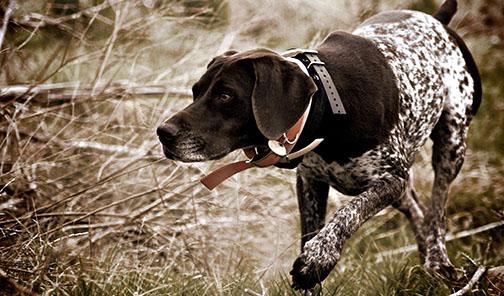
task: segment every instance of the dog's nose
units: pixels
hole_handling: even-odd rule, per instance
[[[164,123],[157,128],[157,135],[158,135],[160,139],[173,139],[179,132],[179,128],[175,125],[171,123]]]

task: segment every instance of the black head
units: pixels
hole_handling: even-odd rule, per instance
[[[157,130],[165,154],[168,158],[188,162],[209,160],[221,158],[233,150],[251,146],[264,145],[268,139],[277,139],[297,121],[307,106],[311,95],[317,90],[314,82],[294,63],[267,49],[258,49],[239,53],[232,51],[216,57],[209,64],[205,73],[193,87],[194,102],[163,123]]]

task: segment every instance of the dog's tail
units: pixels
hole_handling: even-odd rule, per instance
[[[442,23],[446,25],[449,23],[455,13],[457,9],[457,1],[455,0],[445,0],[440,8],[433,16]]]

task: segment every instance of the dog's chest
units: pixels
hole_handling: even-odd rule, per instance
[[[309,170],[311,175],[329,184],[340,192],[347,195],[356,195],[365,190],[371,182],[382,177],[385,172],[386,163],[383,158],[381,149],[374,149],[357,158],[353,158],[348,162],[344,164],[339,164],[336,162],[328,163],[323,160],[323,158],[316,153],[309,153],[304,158],[302,164],[304,168]]]

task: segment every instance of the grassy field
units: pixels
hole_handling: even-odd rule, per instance
[[[169,90],[187,90],[197,80],[212,57],[229,49],[245,50],[257,47],[266,47],[280,52],[293,47],[313,48],[332,30],[352,31],[363,19],[380,11],[401,8],[417,9],[431,13],[440,5],[440,1],[419,0],[327,1],[219,0],[123,1],[17,0],[0,53],[0,86],[66,84],[90,87],[90,93],[84,96],[76,90],[64,100],[52,100],[38,96],[0,96],[0,295],[247,295],[246,288],[261,295],[301,295],[290,288],[289,269],[299,253],[300,238],[294,171],[273,168],[252,169],[233,177],[211,192],[199,184],[199,178],[224,163],[243,158],[242,152],[235,152],[220,161],[190,164],[177,163],[164,159],[154,131],[161,122],[191,101],[184,91],[167,91],[161,96],[141,96],[119,90],[112,92],[101,91],[112,85],[163,85]],[[471,128],[466,162],[450,193],[447,224],[449,235],[466,234],[452,239],[447,244],[450,258],[467,278],[451,282],[430,276],[420,265],[417,252],[408,248],[390,255],[393,250],[414,245],[414,239],[404,216],[389,207],[363,226],[346,246],[341,260],[325,282],[314,291],[314,295],[446,295],[461,288],[477,269],[470,259],[489,267],[504,265],[504,225],[477,232],[480,227],[504,221],[504,2],[495,0],[482,1],[459,1],[459,11],[450,25],[465,39],[479,66],[483,82],[483,102]],[[422,199],[428,202],[433,179],[429,144],[420,155],[414,171],[415,186]],[[504,291],[483,279],[469,295],[504,295]],[[333,212],[351,198],[331,190],[328,213]]]

